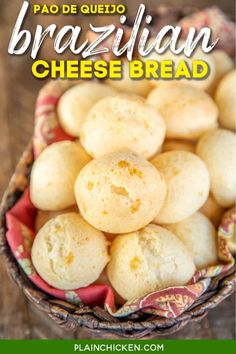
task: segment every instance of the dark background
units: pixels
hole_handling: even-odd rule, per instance
[[[19,158],[29,140],[33,130],[33,119],[35,99],[38,91],[44,82],[34,78],[31,73],[32,62],[28,55],[18,56],[8,56],[7,49],[11,33],[23,0],[0,0],[0,197],[1,197]],[[29,303],[21,291],[8,277],[3,263],[0,258],[0,339],[49,338],[89,338],[82,330],[74,334],[63,331],[42,313]],[[182,330],[169,338],[188,338],[217,339],[221,338],[230,339],[235,338],[235,299],[232,295],[210,313],[199,323],[191,323]],[[33,31],[38,23],[47,26],[52,23],[56,23],[60,26],[68,24],[77,24],[86,29],[90,21],[96,25],[115,22],[117,18],[110,16],[92,16],[44,16],[40,15],[36,16],[27,16],[26,25]],[[165,1],[147,0],[142,2],[146,4],[148,11],[161,4],[171,4],[179,6],[186,5],[191,5],[201,8],[214,5],[218,5],[222,10],[232,18],[235,12],[234,0],[199,0],[195,1],[179,0]],[[124,3],[131,14],[135,13],[141,1],[132,0],[114,1],[89,1],[85,4],[112,3]],[[41,53],[41,57],[47,60],[55,58],[55,54],[50,43],[46,43]],[[38,0],[34,3],[60,4],[65,3],[73,3],[82,4],[83,1]]]

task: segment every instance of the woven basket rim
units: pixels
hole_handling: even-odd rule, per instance
[[[16,202],[26,187],[29,174],[29,170],[33,160],[32,147],[32,142],[30,142],[23,154],[19,162],[3,197],[0,207],[0,252],[2,253],[8,272],[12,278],[21,289],[29,300],[41,310],[45,312],[59,324],[63,327],[71,330],[75,330],[82,326],[95,333],[103,334],[107,338],[114,335],[120,337],[137,338],[145,336],[166,335],[173,333],[185,326],[190,321],[194,321],[202,319],[208,312],[212,308],[216,306],[227,297],[233,293],[236,281],[235,268],[231,268],[228,272],[212,278],[210,286],[206,292],[193,304],[193,306],[176,318],[165,318],[153,315],[145,315],[139,312],[122,319],[114,318],[103,309],[99,307],[91,308],[88,306],[82,305],[78,306],[70,304],[63,300],[59,300],[45,293],[31,282],[23,272],[11,252],[6,239],[6,225],[5,214]]]

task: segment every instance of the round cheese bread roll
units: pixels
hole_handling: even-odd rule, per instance
[[[130,78],[129,67],[129,61],[125,59],[122,63],[122,79],[118,80],[107,80],[107,83],[115,89],[123,93],[134,94],[140,95],[141,96],[146,97],[149,92],[152,88],[152,86],[150,82],[150,80],[145,79],[141,79],[135,80]]]
[[[207,90],[211,85],[215,77],[215,63],[213,58],[211,54],[207,54],[202,51],[201,48],[197,47],[192,54],[190,58],[182,54],[175,55],[169,48],[163,54],[159,54],[153,50],[149,55],[141,60],[152,60],[156,61],[171,60],[174,64],[174,68],[177,68],[181,61],[185,61],[191,70],[193,61],[197,60],[201,60],[205,61],[208,65],[210,70],[208,76],[204,78],[199,80],[193,79],[181,78],[181,81],[189,86],[196,87],[202,90]],[[159,86],[161,80],[151,80],[151,83],[156,86]],[[178,49],[185,43],[181,39],[178,43]],[[171,83],[172,79],[171,81],[167,81],[167,85]],[[176,79],[176,83],[177,81],[180,79]]]
[[[221,224],[220,225],[218,231],[218,235],[225,240],[226,243],[229,249],[232,254],[236,254],[236,205],[233,205],[235,206],[230,209],[229,209],[224,213]]]
[[[165,196],[166,188],[164,179],[154,166],[143,158],[132,152],[123,151],[109,154],[97,159],[92,160],[80,173],[75,184],[75,193],[78,206],[83,217],[93,226],[105,232],[117,234],[136,230],[150,223],[157,214],[163,203]]]
[[[45,223],[59,215],[72,212],[78,213],[78,209],[77,205],[75,205],[65,209],[56,211],[51,211],[37,210],[37,212],[35,220],[35,230],[37,233],[40,229]]]
[[[215,90],[217,85],[226,73],[234,69],[234,65],[233,61],[225,51],[218,49],[214,49],[211,53],[215,66],[215,76],[210,86],[207,90],[210,94],[213,94]]]
[[[170,151],[158,155],[153,159],[151,161],[156,168],[162,173],[166,181],[167,191],[164,203],[160,211],[156,216],[154,220],[155,223],[160,224],[176,223],[188,217],[198,210],[205,202],[208,196],[210,187],[208,171],[202,160],[192,153],[185,151]]]
[[[184,245],[176,236],[166,229],[159,226],[151,224],[140,230],[132,233],[117,236],[112,243],[110,250],[111,259],[107,267],[107,275],[112,285],[119,295],[128,300],[134,299],[142,296],[150,292],[172,286],[178,286],[186,284],[192,277],[195,271],[195,267],[190,253]]]
[[[205,92],[194,87],[191,87],[185,84],[172,82],[173,83],[162,83],[149,93],[147,100],[163,117],[166,125],[166,134],[167,138],[186,139],[197,139],[205,132],[216,127],[217,123],[218,110],[216,105],[210,96]]]
[[[211,184],[211,190],[217,202],[223,207],[230,207],[234,205],[236,198],[236,136],[233,132],[222,129],[217,129],[204,135],[199,141],[197,145],[196,151],[205,163],[209,172]]]
[[[96,82],[83,82],[71,88],[64,93],[61,97],[58,104],[58,115],[60,124],[64,131],[72,136],[77,137],[80,135],[80,128],[83,121],[92,105],[93,105],[99,100],[107,96],[113,95],[117,92],[113,88],[107,85]]]
[[[201,207],[199,211],[203,214],[209,219],[210,219],[213,224],[217,227],[221,221],[224,210],[216,201],[212,193],[210,193],[207,200],[203,206]]]
[[[217,105],[219,109],[219,120],[222,127],[235,131],[236,129],[236,108],[235,104],[236,90],[236,70],[229,73],[225,76],[223,78],[220,82],[216,90],[215,95],[215,100]]]
[[[37,234],[32,247],[32,261],[39,275],[50,285],[62,290],[71,290],[86,286],[97,280],[109,260],[108,251],[108,242],[103,233],[95,229],[91,226],[76,213],[69,213],[60,215],[46,223]]]
[[[166,228],[174,233],[185,245],[191,253],[195,264],[198,269],[204,268],[208,266],[213,265],[217,263],[217,250],[216,243],[217,239],[215,227],[213,225],[206,216],[199,212],[196,212],[191,216],[177,223],[165,226]]]
[[[108,153],[123,149],[129,149],[147,158],[155,154],[163,142],[165,135],[165,125],[163,120],[159,113],[141,97],[137,96],[116,96],[103,99],[93,106],[83,123],[81,127],[81,143],[89,154],[96,158]]]
[[[51,211],[64,209],[76,203],[74,193],[74,183],[79,172],[91,159],[81,146],[77,143],[68,141],[61,141],[53,144],[46,148],[35,161],[31,172],[30,189],[30,195],[32,202],[38,209]]]
[[[192,152],[194,153],[195,149],[195,145],[191,142],[187,141],[179,140],[170,139],[172,140],[165,140],[162,147],[162,152],[164,152],[176,150],[180,150]]]

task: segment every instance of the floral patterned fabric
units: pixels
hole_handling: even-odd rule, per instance
[[[138,299],[127,302],[117,310],[115,303],[115,299],[112,288],[107,285],[93,284],[89,286],[71,291],[64,291],[52,287],[43,280],[37,273],[31,261],[31,247],[35,236],[34,223],[37,211],[31,202],[28,187],[21,197],[11,210],[6,214],[7,228],[7,239],[10,247],[17,261],[25,273],[34,284],[40,289],[54,297],[65,300],[71,303],[80,305],[82,303],[92,306],[98,305],[103,307],[112,315],[118,317],[123,317],[140,310],[144,312],[170,318],[176,318],[193,304],[208,288],[211,282],[211,278],[228,270],[234,265],[234,260],[230,252],[229,243],[235,242],[233,236],[235,228],[236,214],[235,207],[228,211],[222,221],[218,234],[218,244],[219,264],[196,272],[188,285],[184,286],[172,287],[150,293]],[[40,92],[36,103],[34,136],[33,143],[34,158],[36,159],[46,146],[54,142],[64,140],[75,140],[66,134],[59,126],[57,116],[57,104],[60,97],[66,89],[80,82],[76,81],[58,80],[49,82]],[[187,27],[187,19],[185,24]]]

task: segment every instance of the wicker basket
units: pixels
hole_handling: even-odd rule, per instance
[[[105,338],[142,338],[140,337],[152,338],[162,335],[169,335],[179,330],[191,321],[198,321],[207,315],[208,311],[216,306],[227,297],[233,293],[236,284],[235,267],[226,272],[211,279],[211,282],[206,292],[186,311],[176,318],[167,318],[145,314],[141,312],[137,312],[127,317],[119,319],[112,316],[103,309],[99,307],[91,308],[83,305],[79,306],[73,305],[65,301],[57,299],[45,293],[36,287],[26,276],[12,254],[6,239],[6,213],[18,200],[27,186],[33,161],[32,143],[31,142],[24,152],[18,164],[7,189],[3,197],[0,207],[0,250],[3,255],[8,272],[30,301],[47,314],[61,326],[72,331],[82,327],[93,335]],[[162,8],[154,14],[160,25],[162,25],[170,20],[180,19],[185,15],[191,13],[193,9],[187,7],[173,11],[168,8]]]
[[[45,312],[61,326],[73,331],[82,326],[95,335],[106,338],[117,338],[121,337],[132,338],[136,338],[145,337],[152,338],[158,335],[167,335],[175,332],[182,328],[190,321],[198,321],[207,315],[208,311],[218,305],[220,302],[233,293],[236,281],[235,272],[235,267],[228,272],[212,278],[211,283],[207,291],[186,311],[176,319],[164,318],[158,316],[148,315],[139,312],[122,319],[118,319],[111,316],[103,309],[98,307],[90,308],[87,306],[76,306],[64,301],[56,299],[38,289],[27,277],[23,272],[12,254],[6,239],[6,221],[5,217],[6,213],[16,202],[19,199],[27,185],[33,160],[32,147],[31,142],[23,154],[6,191],[3,197],[0,209],[0,248],[3,255],[8,272],[30,301],[36,305],[41,310]]]

